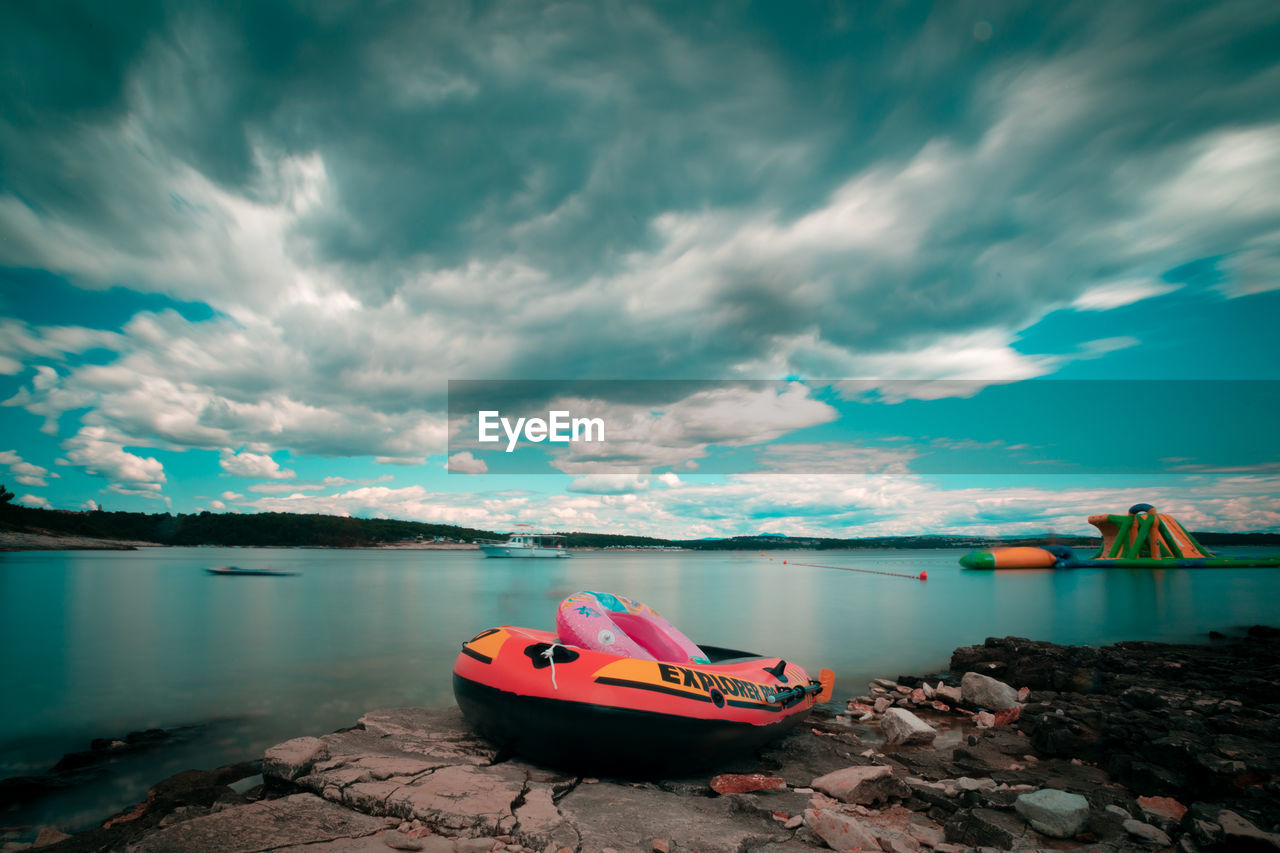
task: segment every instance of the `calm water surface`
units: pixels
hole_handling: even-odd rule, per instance
[[[348,727],[367,709],[407,705],[441,707],[453,704],[450,674],[460,643],[484,628],[507,623],[553,630],[557,601],[580,588],[610,591],[645,601],[699,642],[780,655],[813,671],[826,666],[836,671],[838,701],[862,691],[871,676],[944,671],[952,648],[1010,634],[1068,643],[1100,644],[1127,639],[1196,641],[1207,634],[1275,620],[1280,570],[1101,570],[969,572],[958,568],[959,551],[772,552],[772,559],[757,552],[585,552],[563,560],[486,560],[474,551],[436,551],[159,548],[128,552],[0,552],[0,778],[45,772],[63,753],[87,749],[90,740],[153,727],[178,730],[178,742],[119,759],[94,780],[20,812],[0,806],[0,825],[34,821],[79,829],[143,798],[149,785],[176,771],[259,757],[265,748],[286,738]],[[203,569],[223,564],[297,571],[295,577],[214,577]],[[928,582],[794,564],[815,563],[911,574],[928,571]],[[1259,552],[1232,548],[1226,557]]]

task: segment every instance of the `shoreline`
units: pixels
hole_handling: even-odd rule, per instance
[[[837,684],[837,701],[813,711],[806,727],[752,756],[687,778],[643,782],[573,777],[502,755],[469,731],[456,708],[438,712],[410,708],[367,712],[353,727],[320,737],[302,736],[268,749],[262,762],[180,774],[155,785],[145,802],[93,829],[40,848],[53,851],[202,849],[222,853],[243,850],[292,850],[304,844],[334,853],[402,849],[454,853],[591,853],[608,849],[654,853],[796,853],[808,850],[874,849],[957,853],[985,848],[1079,850],[1091,853],[1175,849],[1179,851],[1280,850],[1280,630],[1255,626],[1245,637],[1190,645],[1130,642],[1103,647],[1063,646],[1007,636],[954,650],[946,678],[902,675],[875,679],[864,690]],[[28,834],[0,836],[10,846],[32,840]]]

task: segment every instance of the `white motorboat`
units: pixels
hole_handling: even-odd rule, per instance
[[[482,552],[488,557],[533,558],[550,558],[569,557],[570,553],[557,542],[562,536],[554,534],[545,534],[523,532],[513,534],[504,542],[487,542],[479,544]]]

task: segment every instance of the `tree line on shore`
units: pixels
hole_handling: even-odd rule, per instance
[[[441,539],[463,542],[505,539],[504,533],[454,525],[401,520],[290,513],[214,513],[206,511],[188,514],[53,510],[12,504],[13,493],[0,484],[0,529],[41,532],[57,535],[152,542],[165,545],[266,546],[363,547],[424,539]],[[883,548],[945,548],[1054,543],[1084,548],[1100,544],[1096,537],[1066,536],[1001,538],[973,536],[898,536],[854,538],[790,537],[770,534],[688,540],[675,540],[644,536],[573,531],[563,534],[563,545],[572,548],[684,548],[696,550],[745,550]],[[1205,545],[1280,545],[1280,533],[1198,533],[1193,534]]]

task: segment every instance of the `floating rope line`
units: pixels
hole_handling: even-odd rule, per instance
[[[922,571],[918,574],[909,574],[842,566],[793,562],[792,565],[832,569],[904,578],[923,581],[927,581],[927,571]],[[787,565],[789,561],[783,560],[783,565]]]

